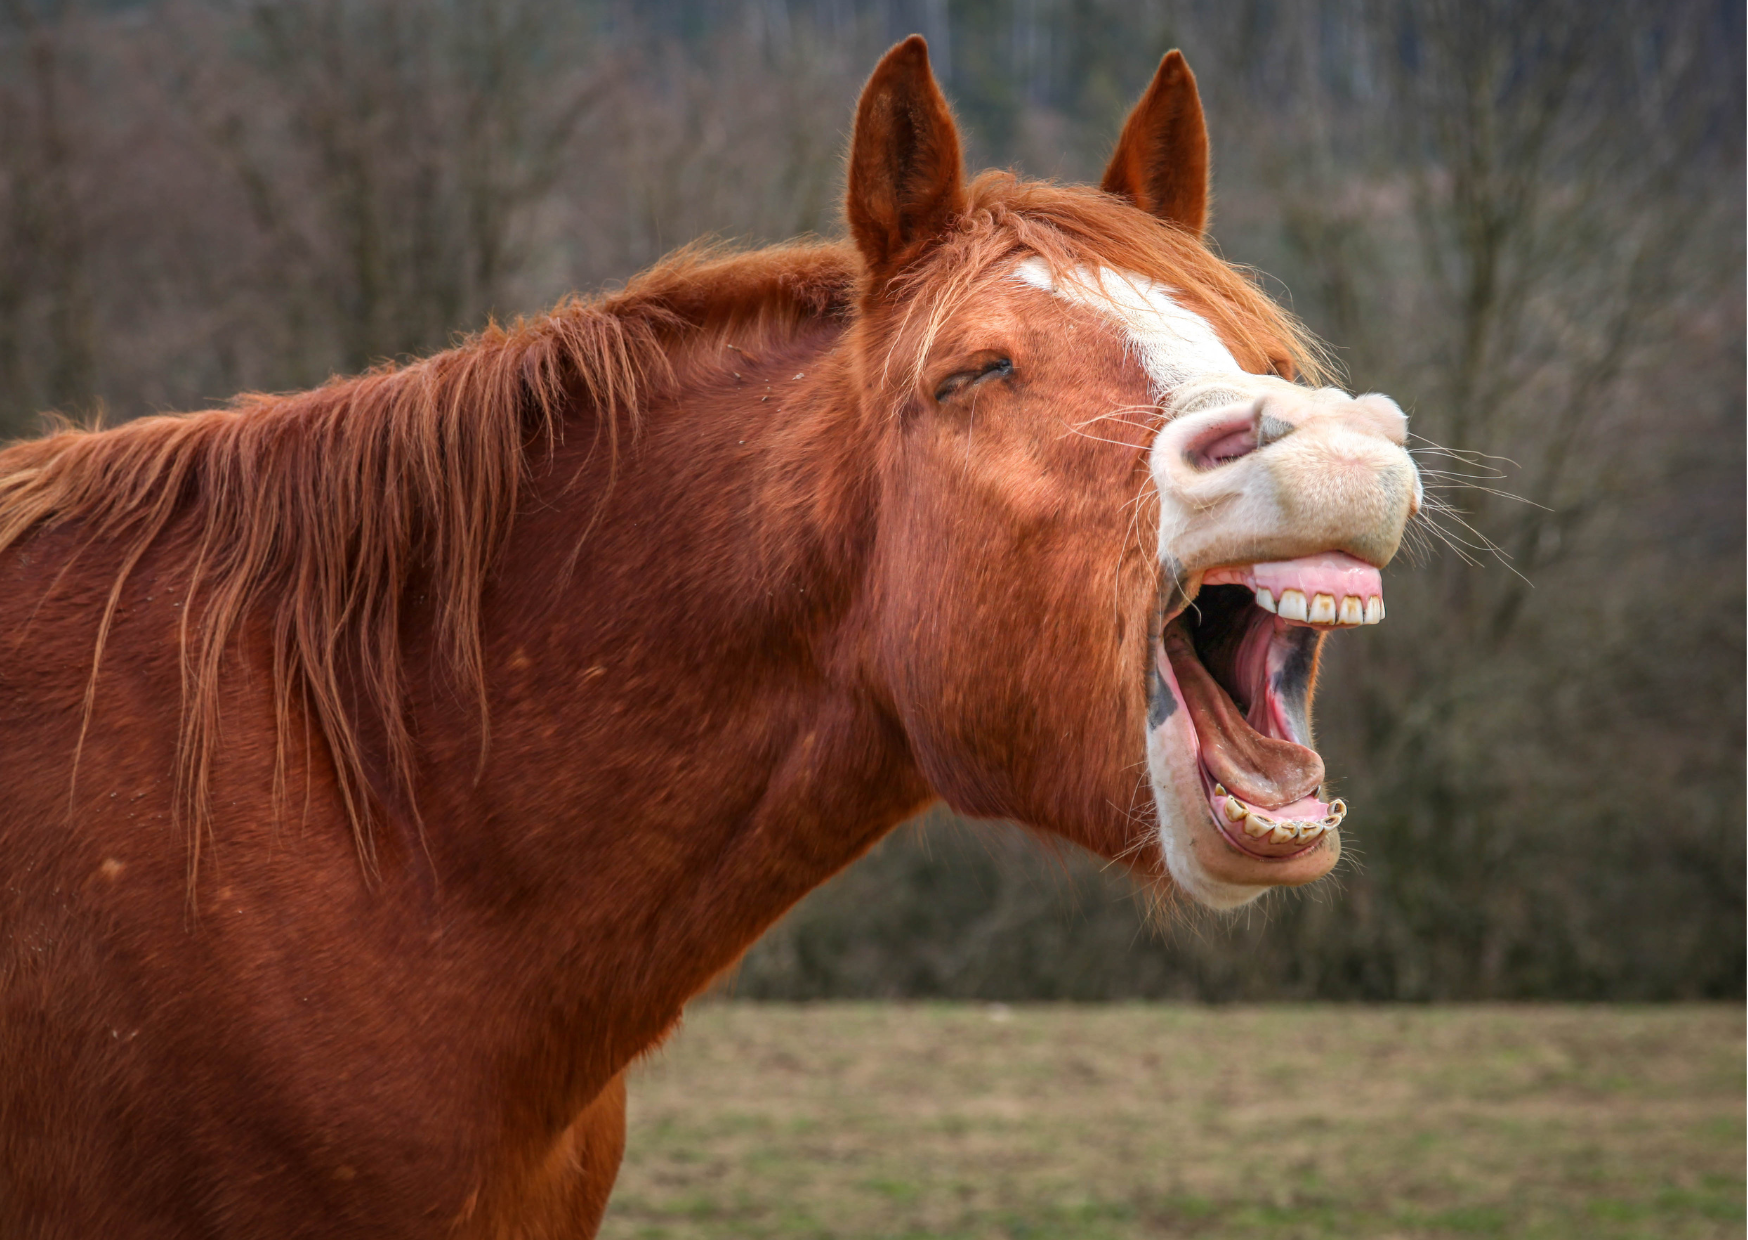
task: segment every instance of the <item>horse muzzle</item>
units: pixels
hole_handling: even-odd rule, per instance
[[[1151,463],[1160,498],[1162,588],[1149,679],[1148,760],[1168,868],[1179,885],[1204,904],[1231,908],[1272,887],[1313,881],[1338,860],[1345,803],[1328,797],[1309,722],[1318,653],[1328,631],[1380,623],[1385,613],[1380,569],[1393,555],[1421,496],[1417,470],[1404,448],[1406,420],[1389,398],[1310,391],[1276,380],[1244,375],[1256,385],[1242,400],[1204,399],[1160,430]]]

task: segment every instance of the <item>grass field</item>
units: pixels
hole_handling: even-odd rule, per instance
[[[680,1033],[632,1078],[628,1151],[603,1238],[796,1237],[1134,1238],[1139,1237],[1459,1237],[1706,1238],[1744,1236],[1744,1016],[1738,1007],[1015,1007],[853,1004],[782,1006],[720,1002],[695,1006]]]

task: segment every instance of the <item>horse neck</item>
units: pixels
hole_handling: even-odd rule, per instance
[[[677,391],[646,410],[636,439],[610,468],[603,452],[588,460],[591,435],[572,433],[537,482],[543,493],[518,521],[484,615],[491,730],[489,757],[476,785],[477,737],[460,707],[433,707],[432,787],[423,798],[440,883],[463,874],[487,903],[540,906],[516,919],[541,941],[523,946],[527,984],[598,1023],[604,1013],[623,1013],[622,1043],[634,1051],[788,907],[929,799],[898,730],[864,682],[861,573],[874,522],[871,458],[881,422],[860,415],[837,332],[820,331],[727,358],[681,358]]]

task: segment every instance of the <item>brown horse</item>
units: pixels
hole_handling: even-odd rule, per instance
[[[962,174],[957,134],[919,39],[888,53],[861,96],[848,168],[848,243],[678,255],[611,295],[312,392],[20,443],[0,455],[0,931],[0,1232],[9,1237],[591,1236],[624,1147],[624,1070],[674,1028],[684,1005],[793,903],[929,802],[1028,824],[1127,864],[1142,882],[1221,906],[1324,875],[1338,857],[1341,803],[1325,803],[1306,716],[1319,644],[1328,629],[1382,618],[1379,576],[1419,498],[1394,404],[1315,387],[1315,352],[1287,317],[1204,246],[1208,149],[1193,77],[1173,52],[1130,118],[1099,190]]]

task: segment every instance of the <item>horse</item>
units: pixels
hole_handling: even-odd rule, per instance
[[[687,248],[611,293],[483,331],[446,351],[289,395],[244,395],[226,408],[46,434],[0,453],[0,842],[0,1232],[12,1237],[586,1237],[596,1233],[625,1146],[625,1073],[783,911],[929,804],[1020,824],[1117,862],[1148,891],[1222,908],[1325,875],[1340,856],[1343,803],[1328,799],[1308,713],[1325,635],[1383,619],[1381,575],[1422,495],[1396,404],[1328,386],[1315,340],[1207,245],[1208,139],[1193,74],[1172,51],[1127,119],[1098,188],[962,172],[958,132],[919,37],[887,52],[859,96],[847,164],[846,238],[750,250]]]

